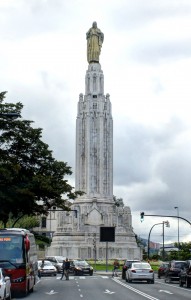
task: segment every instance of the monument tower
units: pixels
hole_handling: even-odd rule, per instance
[[[132,220],[130,208],[122,205],[117,207],[113,199],[113,123],[110,96],[109,94],[104,95],[104,77],[99,60],[102,46],[104,39],[104,34],[97,27],[97,23],[94,21],[92,26],[86,34],[87,44],[87,55],[88,67],[85,78],[85,95],[80,94],[78,104],[76,126],[76,152],[75,191],[79,190],[85,193],[76,199],[72,205],[72,210],[77,210],[77,219],[73,212],[58,212],[57,230],[54,234],[52,242],[48,252],[49,255],[60,255],[67,256],[71,258],[96,258],[105,258],[106,252],[106,244],[100,241],[100,227],[115,227],[115,242],[109,243],[108,258],[128,258],[130,259],[141,258],[141,251],[136,242],[132,226]]]

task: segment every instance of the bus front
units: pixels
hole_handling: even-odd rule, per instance
[[[28,262],[28,251],[27,247],[29,247],[29,242],[25,234],[21,231],[14,231],[3,229],[5,230],[0,230],[0,267],[4,269],[5,275],[9,276],[11,280],[11,288],[14,293],[18,293],[26,295],[30,289],[29,283],[29,279],[32,275],[30,265]],[[33,275],[33,286],[35,280]]]

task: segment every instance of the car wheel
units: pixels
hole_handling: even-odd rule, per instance
[[[189,288],[190,286],[190,282],[189,284],[187,277],[186,280],[185,284],[186,288]]]
[[[182,287],[183,287],[183,283],[181,279],[179,279],[179,286]]]
[[[158,279],[162,278],[161,277],[158,273]]]
[[[165,283],[171,283],[171,279],[168,275],[165,279]]]
[[[154,284],[154,280],[155,279],[151,280],[151,284]]]

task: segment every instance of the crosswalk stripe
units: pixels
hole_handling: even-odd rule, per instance
[[[72,280],[77,279],[78,281],[78,279],[80,280],[89,279],[87,278],[92,279],[100,279],[98,278],[107,279],[111,277],[107,276],[102,276],[96,275],[98,276],[69,276],[69,279]],[[60,279],[60,277],[55,278],[58,279]],[[65,281],[65,278],[62,280]]]

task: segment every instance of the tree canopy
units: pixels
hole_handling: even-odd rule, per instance
[[[74,199],[83,192],[78,191],[74,191],[74,189],[63,176],[72,174],[71,168],[64,162],[58,161],[54,158],[48,145],[41,140],[42,136],[42,128],[32,128],[33,121],[25,120],[18,118],[8,117],[9,114],[16,113],[20,115],[23,107],[22,103],[19,102],[15,104],[9,103],[4,103],[6,92],[0,93],[0,208],[0,219],[5,226],[10,216],[16,218],[22,215],[31,215],[48,214],[48,210],[53,206],[57,207],[64,210],[68,209],[66,202],[67,199]]]

